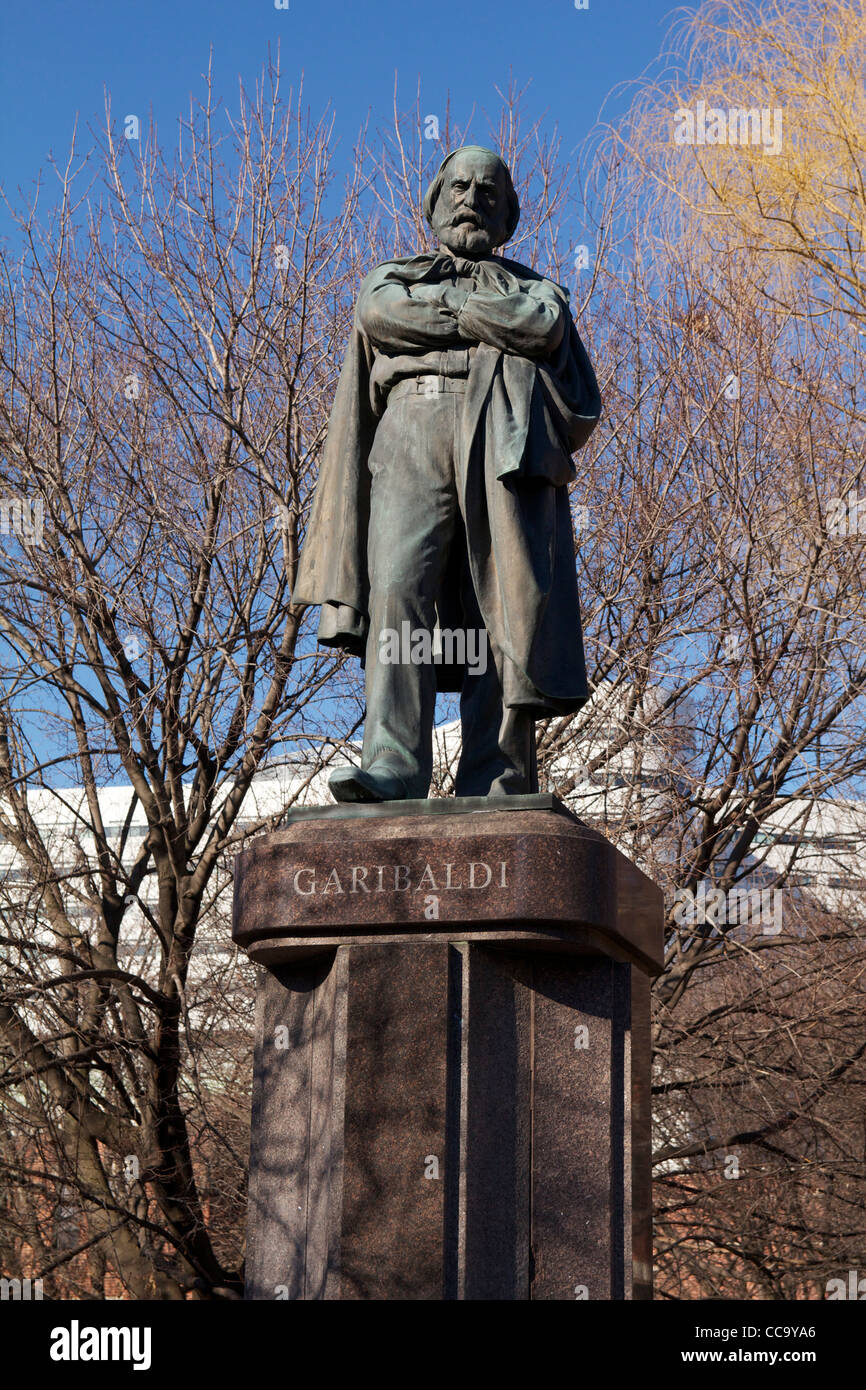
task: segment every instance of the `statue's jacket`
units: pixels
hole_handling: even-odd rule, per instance
[[[322,605],[318,641],[363,657],[367,631],[368,579],[366,562],[371,480],[367,462],[396,362],[440,348],[447,352],[474,342],[465,390],[456,472],[470,568],[479,607],[492,642],[503,655],[503,700],[507,706],[533,709],[537,718],[576,711],[588,698],[567,484],[577,475],[571,456],[588,438],[599,419],[601,408],[597,380],[570,313],[567,290],[524,266],[500,257],[468,263],[439,252],[381,264],[362,283],[352,332],[341,371],[292,598],[294,605]],[[448,577],[437,600],[437,619],[442,629],[462,626],[456,583]],[[442,304],[437,287],[455,276],[471,274],[474,287],[457,313]],[[464,675],[458,667],[437,669],[439,689],[459,689]]]

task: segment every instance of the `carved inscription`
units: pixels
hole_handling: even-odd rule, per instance
[[[298,866],[293,872],[292,885],[294,893],[303,898],[316,896],[389,893],[438,894],[450,891],[503,889],[508,887],[508,866],[505,860],[491,862],[470,860],[464,863],[452,861],[434,865],[429,862],[415,865],[400,864],[350,865],[325,869],[311,865]]]

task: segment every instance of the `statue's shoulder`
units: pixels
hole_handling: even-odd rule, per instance
[[[498,257],[497,259],[504,269],[517,278],[547,286],[567,302],[570,297],[568,289],[557,282],[528,266],[504,257]]]
[[[508,272],[516,277],[533,281],[541,281],[546,278],[531,267],[503,256],[499,256],[492,259]]]
[[[430,256],[400,257],[384,261],[375,266],[366,274],[361,283],[361,290],[374,285],[390,278],[403,278],[403,273],[408,268],[412,268],[424,261],[429,262]]]

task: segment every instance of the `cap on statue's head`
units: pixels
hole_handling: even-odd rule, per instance
[[[520,215],[520,207],[508,166],[497,152],[478,145],[465,145],[449,153],[443,160],[426,193],[423,204],[423,211],[428,224],[433,225],[433,214],[444,180],[444,173],[448,165],[458,154],[469,153],[480,153],[494,158],[503,170],[507,202],[506,241],[510,239],[517,227]]]

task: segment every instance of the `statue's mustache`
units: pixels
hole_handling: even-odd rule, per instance
[[[464,211],[454,215],[451,221],[450,225],[456,227],[466,223],[478,229],[485,229],[486,225],[485,221],[475,213]]]

